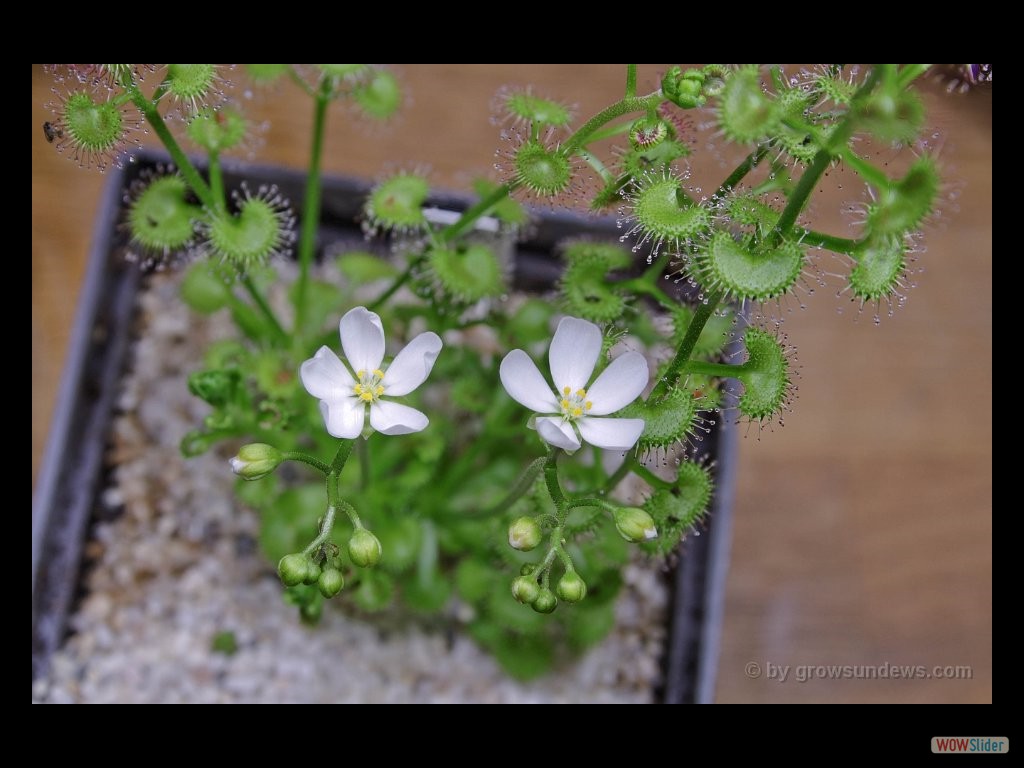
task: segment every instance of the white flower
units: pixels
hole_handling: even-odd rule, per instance
[[[523,350],[513,350],[503,360],[500,367],[501,381],[509,395],[516,401],[539,414],[553,414],[536,417],[529,426],[537,430],[543,441],[572,453],[581,447],[581,439],[597,447],[617,451],[626,451],[633,447],[644,429],[644,420],[632,418],[598,418],[620,410],[638,397],[647,385],[649,372],[645,358],[637,352],[626,352],[618,357],[587,387],[602,349],[602,334],[597,326],[587,321],[565,316],[558,325],[549,350],[549,364],[555,387],[551,388],[531,358]]]
[[[430,423],[421,411],[384,398],[399,397],[410,393],[423,383],[429,374],[442,347],[441,337],[432,332],[422,333],[412,340],[394,359],[386,369],[382,369],[385,347],[385,339],[380,317],[364,307],[355,307],[340,320],[340,338],[349,368],[326,346],[321,347],[313,357],[301,364],[300,377],[307,391],[320,400],[320,409],[328,432],[336,438],[353,439],[363,432],[367,410],[371,428],[388,436],[422,431]]]

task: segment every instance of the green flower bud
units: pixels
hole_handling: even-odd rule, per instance
[[[307,569],[303,583],[310,586],[318,583],[319,578],[321,574],[321,566],[311,560],[307,560]]]
[[[616,508],[613,513],[616,527],[621,536],[628,541],[635,543],[650,539],[656,538],[658,534],[653,518],[645,510],[635,507]]]
[[[570,571],[565,573],[559,581],[556,590],[559,598],[569,603],[573,603],[581,601],[586,595],[587,591],[587,586],[581,577],[573,571]]]
[[[361,567],[372,567],[380,561],[382,553],[382,547],[375,535],[365,528],[359,528],[353,535],[348,544],[348,552],[354,564]]]
[[[532,604],[533,609],[539,613],[550,614],[557,608],[557,599],[555,595],[550,589],[542,588]]]
[[[329,566],[320,573],[318,581],[318,587],[321,594],[326,598],[330,599],[339,593],[342,589],[344,585],[344,580],[343,575],[340,570]]]
[[[690,69],[683,73],[678,66],[671,68],[664,76],[662,82],[662,89],[667,98],[678,106],[686,109],[690,109],[702,106],[706,100],[702,92],[702,90],[706,75],[700,70]]]
[[[278,574],[283,584],[290,587],[295,586],[304,582],[312,564],[303,554],[296,553],[286,555],[279,561],[278,568]]]
[[[529,551],[535,548],[542,541],[542,533],[539,524],[531,517],[524,516],[513,521],[508,530],[508,539],[510,547],[522,551]]]
[[[236,456],[229,460],[233,472],[247,480],[256,480],[264,477],[274,471],[283,459],[283,454],[271,445],[260,443],[243,445]]]
[[[531,604],[538,599],[541,593],[541,589],[536,580],[531,576],[525,575],[520,576],[513,580],[511,588],[513,597],[520,603]]]

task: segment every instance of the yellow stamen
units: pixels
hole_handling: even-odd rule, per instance
[[[382,371],[378,369],[374,369],[373,373],[376,377],[380,379],[384,377],[384,373]]]
[[[353,387],[353,391],[358,395],[362,395],[363,388],[361,384],[357,384]]]
[[[577,397],[582,398],[586,397],[586,391],[583,389],[579,389],[576,393]]]
[[[360,396],[361,399],[366,402],[372,402],[373,398],[373,394],[369,392],[363,392]]]
[[[585,409],[587,410],[591,410],[593,406],[593,404],[590,400],[585,403]]]
[[[384,390],[384,386],[378,385],[375,390],[375,393],[378,397],[383,394]]]
[[[564,399],[561,402],[561,407],[564,409],[568,409],[570,404],[568,400]]]
[[[365,375],[366,371],[364,370],[358,370],[356,374],[357,378],[358,378],[362,379]]]
[[[576,417],[578,417],[583,414],[582,413],[582,409],[578,407],[576,407],[572,409],[572,415]]]
[[[568,385],[563,388],[563,394],[568,395],[571,393],[571,389]]]

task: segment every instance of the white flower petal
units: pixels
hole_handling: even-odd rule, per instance
[[[303,362],[300,367],[300,378],[307,392],[318,399],[333,401],[338,400],[351,394],[355,382],[347,369],[335,353],[325,345],[315,353],[314,357]]]
[[[363,430],[365,419],[365,405],[355,397],[345,397],[331,402],[321,400],[320,409],[328,433],[336,438],[351,439],[358,437]]]
[[[413,391],[423,383],[429,374],[442,347],[442,341],[436,333],[426,332],[415,337],[405,348],[400,351],[386,371],[382,382],[387,396],[403,396]]]
[[[643,431],[645,423],[643,419],[619,418],[603,418],[583,417],[576,422],[582,437],[586,442],[604,449],[618,451],[626,451],[632,448],[636,443]]]
[[[380,400],[373,404],[370,409],[370,424],[377,431],[387,435],[397,435],[413,433],[423,430],[429,423],[428,418],[421,412],[411,407],[390,401]]]
[[[560,417],[540,417],[535,420],[534,427],[542,439],[550,445],[563,449],[569,452],[574,452],[580,448],[581,444],[571,425]]]
[[[549,365],[556,389],[560,394],[566,386],[572,391],[586,388],[592,374],[602,347],[602,335],[598,326],[587,321],[571,317],[564,317],[558,325],[549,350]]]
[[[558,404],[550,387],[532,359],[523,350],[517,349],[508,353],[501,363],[499,371],[501,381],[508,394],[520,404],[533,411],[541,413],[558,412]]]
[[[385,339],[380,317],[364,307],[356,307],[344,315],[339,324],[341,343],[348,361],[354,372],[365,371],[369,372],[379,369],[384,357]]]
[[[587,399],[593,403],[593,407],[588,411],[588,415],[603,416],[619,410],[635,400],[642,392],[648,383],[649,371],[646,359],[639,353],[630,351],[619,356],[599,375],[587,392]]]

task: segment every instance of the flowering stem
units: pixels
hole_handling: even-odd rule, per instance
[[[336,508],[333,503],[329,502],[326,512],[320,526],[318,535],[303,551],[303,555],[308,555],[314,552],[322,545],[328,541],[332,532],[336,513]],[[332,496],[331,489],[332,485],[336,485],[336,473],[331,473],[327,479],[328,497]]]
[[[480,216],[484,215],[491,208],[503,199],[515,188],[516,184],[512,182],[498,187],[462,213],[459,219],[441,230],[439,237],[442,245],[449,243],[470,228]]]
[[[534,460],[526,469],[506,496],[500,502],[484,511],[481,516],[485,517],[500,514],[510,507],[530,489],[547,461],[547,456],[543,456]]]
[[[357,450],[359,454],[360,474],[360,490],[364,491],[369,487],[370,481],[370,466],[369,459],[368,440],[359,438],[356,442]]]
[[[629,460],[624,460],[618,468],[608,479],[605,485],[605,489],[609,491],[613,489],[628,475],[631,470],[631,464]]]
[[[607,123],[623,115],[634,112],[646,112],[650,108],[658,105],[664,98],[660,89],[641,97],[634,96],[625,98],[607,107],[589,120],[568,139],[561,149],[566,152],[574,152],[579,148],[586,145],[596,131]]]
[[[308,465],[327,475],[331,473],[331,467],[324,462],[312,456],[301,452],[291,451],[287,451],[282,454],[285,461],[297,461]]]
[[[316,234],[320,216],[322,186],[321,181],[322,155],[327,111],[331,94],[330,82],[326,79],[315,96],[313,133],[310,159],[303,208],[301,232],[298,254],[300,266],[300,274],[297,285],[295,303],[296,314],[295,327],[297,333],[303,330],[307,304],[306,299],[310,268],[313,257]]]
[[[627,69],[625,95],[626,98],[630,98],[635,97],[637,86],[637,64],[627,64]]]
[[[372,302],[367,308],[371,311],[375,311],[401,288],[408,280],[411,276],[414,269],[422,262],[424,258],[423,254],[419,254],[415,258],[411,260],[406,268],[377,299]]]

